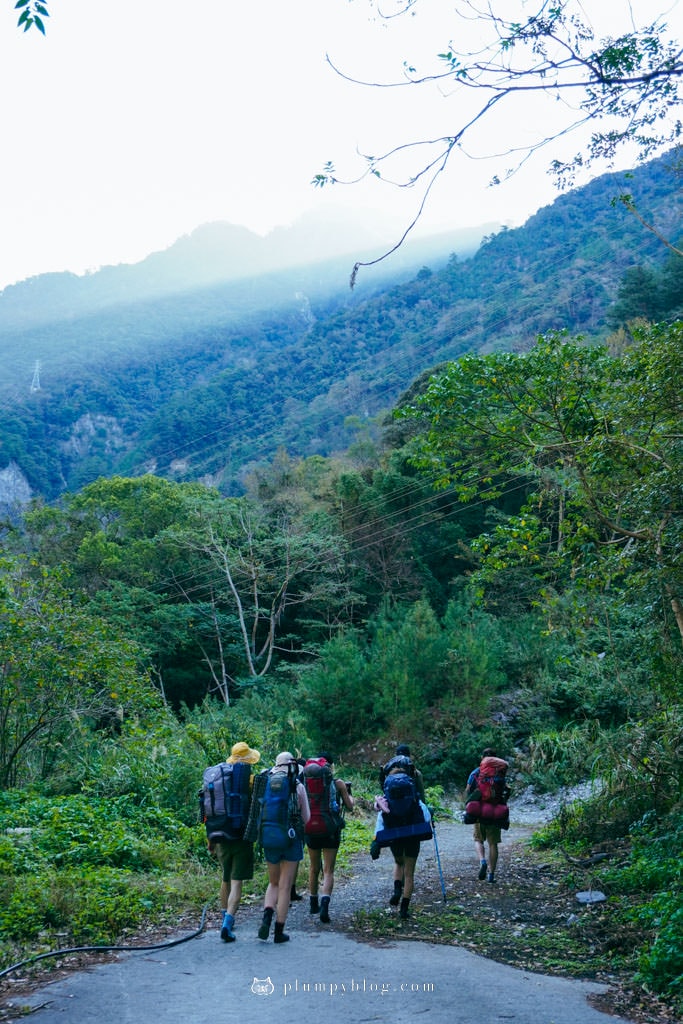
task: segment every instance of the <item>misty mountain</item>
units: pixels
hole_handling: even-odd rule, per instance
[[[23,334],[36,327],[70,322],[137,305],[140,317],[146,315],[142,305],[163,298],[178,298],[192,310],[192,293],[223,285],[230,286],[225,293],[236,314],[274,307],[299,286],[332,291],[346,291],[354,261],[376,258],[397,240],[387,225],[377,218],[351,218],[347,212],[329,210],[322,214],[305,214],[289,227],[278,227],[264,237],[226,222],[209,223],[180,238],[166,250],[154,253],[138,263],[103,267],[98,271],[82,275],[67,272],[38,275],[0,291],[0,334],[4,351],[14,335]],[[498,224],[486,224],[479,227],[425,237],[410,238],[392,259],[365,273],[359,289],[363,293],[412,273],[424,263],[445,260],[453,250],[466,255],[475,251],[484,235],[498,229]]]
[[[376,432],[376,421],[419,376],[440,362],[470,351],[523,350],[542,332],[565,329],[600,340],[609,332],[608,315],[626,271],[636,266],[660,267],[668,252],[656,234],[675,240],[683,233],[683,202],[671,161],[664,156],[627,174],[606,175],[544,207],[521,228],[488,234],[475,253],[450,252],[383,282],[361,274],[358,289],[348,290],[349,263],[343,259],[303,265],[106,308],[17,331],[2,331],[17,355],[4,371],[15,375],[4,387],[13,400],[0,419],[0,465],[18,469],[33,491],[52,499],[64,489],[74,490],[100,475],[150,473],[214,483],[227,493],[237,493],[246,467],[271,458],[280,446],[295,456],[323,455],[346,449],[357,436]],[[204,251],[202,241],[224,237],[220,227],[192,235],[137,266],[149,288],[158,255],[168,261],[162,278],[194,274],[190,253]],[[44,359],[39,388],[29,391],[30,358]],[[639,217],[614,198],[627,192],[633,197]],[[21,388],[15,370],[24,361]],[[235,253],[222,255],[226,268]]]

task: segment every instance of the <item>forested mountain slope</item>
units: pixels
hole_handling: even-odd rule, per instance
[[[641,217],[672,241],[683,232],[683,206],[679,180],[667,156],[627,174],[606,175],[544,207],[521,228],[490,235],[472,257],[421,270],[414,279],[371,294],[347,289],[349,266],[334,263],[340,282],[333,286],[328,267],[284,272],[268,279],[268,308],[263,310],[264,276],[109,309],[106,315],[66,319],[13,334],[13,344],[25,351],[60,351],[59,369],[41,377],[39,390],[12,391],[12,405],[0,420],[0,467],[16,463],[34,491],[51,498],[64,489],[74,490],[101,475],[150,471],[180,479],[206,479],[234,494],[244,466],[270,457],[280,445],[301,456],[343,449],[425,369],[467,351],[525,350],[539,333],[562,328],[599,337],[607,332],[606,316],[626,269],[641,265],[662,266],[667,248],[615,197],[629,192]]]

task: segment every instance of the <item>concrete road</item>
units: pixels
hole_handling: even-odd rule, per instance
[[[369,1022],[414,1023],[422,1019],[451,1024],[491,1024],[501,1021],[516,1024],[619,1024],[620,1019],[602,1014],[588,1004],[587,995],[605,990],[599,985],[543,976],[497,964],[456,947],[407,941],[372,945],[332,931],[305,932],[288,925],[292,941],[279,945],[257,939],[255,918],[241,922],[236,943],[224,944],[215,929],[187,942],[159,951],[121,954],[118,960],[49,984],[22,1001],[36,1024],[204,1024],[299,1024],[307,1020],[359,1024]]]

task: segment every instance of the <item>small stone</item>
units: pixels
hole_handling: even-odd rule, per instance
[[[576,893],[576,899],[583,904],[591,904],[606,901],[607,897],[604,893],[598,890],[590,890]]]

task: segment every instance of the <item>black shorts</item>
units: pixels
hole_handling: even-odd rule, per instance
[[[308,848],[313,850],[338,849],[340,845],[341,833],[337,833],[324,835],[305,835],[305,841]]]
[[[420,840],[412,837],[405,838],[396,840],[390,844],[390,849],[394,857],[406,856],[413,858],[417,858],[420,850]]]

